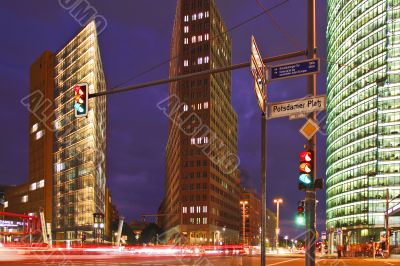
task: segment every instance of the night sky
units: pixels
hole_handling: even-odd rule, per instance
[[[0,4],[0,21],[2,37],[0,44],[0,95],[1,99],[0,112],[0,148],[0,184],[19,184],[27,180],[28,170],[28,111],[19,101],[29,93],[29,69],[32,62],[46,50],[56,52],[80,30],[81,26],[69,13],[60,6],[58,0],[2,0]],[[156,213],[164,193],[165,161],[165,148],[167,137],[167,119],[155,105],[167,96],[167,84],[141,90],[108,96],[108,126],[107,143],[108,147],[107,170],[108,183],[115,204],[128,221],[139,217],[141,213]],[[163,65],[143,75],[139,74],[169,59],[172,28],[176,5],[176,0],[88,0],[90,4],[107,20],[107,25],[99,37],[100,50],[108,89],[159,79],[168,78],[168,63]],[[268,148],[267,197],[268,207],[275,211],[272,199],[279,195],[285,200],[281,210],[281,234],[294,237],[303,231],[293,225],[297,201],[304,198],[304,192],[297,191],[298,155],[306,140],[298,131],[304,123],[305,119],[289,121],[286,117],[268,121]],[[288,2],[271,12],[271,16],[266,14],[231,31],[233,64],[249,61],[250,51],[250,35],[255,35],[260,51],[264,57],[305,49],[306,19],[306,0],[258,0],[268,8],[282,2]],[[253,90],[253,80],[248,68],[232,71],[233,106],[238,115],[238,139],[241,176],[243,185],[259,188],[260,156],[260,114]],[[228,29],[263,11],[256,0],[216,0],[217,4]],[[268,97],[271,102],[304,97],[306,93],[306,78],[271,82],[268,88]],[[318,94],[324,94],[326,89],[326,46],[325,39],[326,17],[326,0],[317,0],[318,53],[322,63],[322,70],[317,82]],[[318,135],[318,153],[317,176],[325,179],[325,135],[323,130]],[[325,193],[319,190],[317,197],[319,201],[317,217],[318,230],[325,230]]]

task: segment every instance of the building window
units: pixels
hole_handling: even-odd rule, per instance
[[[63,171],[65,168],[65,163],[56,163],[55,166],[55,172],[58,172],[56,173]]]
[[[184,22],[188,22],[189,20],[189,15],[185,15],[184,18]]]
[[[196,43],[196,36],[192,36],[191,41],[193,42],[191,43]]]
[[[204,105],[204,109],[208,109],[208,102],[204,102],[203,107]]]
[[[202,35],[199,35],[197,38],[199,43],[200,42],[202,41]]]
[[[197,143],[195,143],[195,138],[191,138],[191,143],[192,145]]]
[[[183,213],[187,213],[187,207],[183,207],[182,212]]]
[[[183,109],[184,113],[186,111],[188,111],[188,105],[186,104],[184,104]]]
[[[196,209],[196,213],[201,213],[201,206],[197,206]]]
[[[21,202],[24,203],[28,202],[28,195],[24,195],[21,199]]]
[[[184,26],[184,33],[188,33],[189,31],[189,26]]]
[[[37,188],[41,188],[45,186],[44,185],[45,181],[43,179],[41,180],[37,183]]]
[[[198,110],[201,110],[202,108],[202,104],[200,103],[199,102],[197,108],[198,106]]]
[[[201,57],[198,58],[198,63],[199,65],[203,63],[203,58]]]
[[[41,130],[37,132],[36,133],[36,140],[38,140],[42,138],[44,134],[44,132],[45,131]]]
[[[31,131],[31,133],[33,133],[37,131],[38,129],[38,123],[36,123],[32,126]]]
[[[184,44],[188,44],[188,38],[184,38]]]
[[[208,137],[207,136],[203,138],[203,143],[206,143],[204,144],[208,143]]]
[[[190,224],[194,224],[194,218],[190,218]]]
[[[204,63],[209,63],[209,56],[205,56],[207,57],[204,57]]]
[[[4,208],[7,208],[8,206],[8,201],[5,201],[4,204]]]
[[[203,217],[203,224],[207,224],[208,220],[207,222],[207,217]]]
[[[37,186],[36,182],[34,183],[33,183],[30,185],[29,190],[33,191],[36,190]]]
[[[201,144],[202,138],[200,137],[198,138],[197,139],[197,144]]]
[[[196,224],[200,224],[201,222],[201,218],[196,218]]]
[[[203,17],[203,12],[200,12],[198,15],[198,19],[202,19]]]
[[[207,211],[208,207],[206,206],[207,205],[203,206],[203,213],[207,213],[208,209]]]
[[[204,35],[204,40],[209,40],[209,34],[208,33]]]
[[[194,213],[194,206],[191,206],[190,209],[190,213]]]
[[[204,14],[204,15],[206,18],[209,17],[209,11],[206,11]]]
[[[184,67],[187,67],[189,64],[188,60],[184,60]]]
[[[196,14],[193,14],[192,16],[192,20],[195,21],[197,17],[196,18]]]

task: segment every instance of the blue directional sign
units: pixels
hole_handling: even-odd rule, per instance
[[[271,80],[275,80],[279,79],[290,78],[318,73],[320,70],[320,62],[319,57],[318,59],[314,59],[301,61],[288,64],[280,65],[271,67]]]

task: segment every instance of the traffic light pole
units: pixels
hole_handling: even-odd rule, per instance
[[[266,147],[267,131],[266,118],[266,110],[263,110],[261,117],[261,176],[261,203],[262,207],[261,209],[262,213],[261,224],[261,266],[265,266],[266,260],[266,203],[266,164],[267,160]]]
[[[309,187],[311,188],[306,188],[305,206],[306,218],[306,233],[305,244],[306,248],[305,265],[308,266],[315,266],[315,254],[316,232],[316,194],[314,186]],[[316,0],[307,0],[307,59],[316,59]],[[308,142],[307,148],[313,151],[313,167],[312,171],[313,175],[313,181],[316,181],[316,135],[314,135]],[[316,96],[316,74],[308,75],[307,84],[307,94],[310,95]],[[309,114],[308,118],[316,120],[316,113],[314,112]]]

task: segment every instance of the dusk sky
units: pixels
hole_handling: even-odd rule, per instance
[[[0,148],[0,183],[10,185],[26,182],[28,175],[28,110],[21,103],[21,99],[29,95],[29,69],[32,62],[46,50],[58,52],[82,27],[56,0],[2,0],[0,6],[0,22],[3,37],[0,43],[0,95],[2,104],[0,108]],[[167,85],[107,96],[108,123],[107,128],[107,177],[113,200],[119,211],[128,221],[139,218],[141,213],[156,213],[164,193],[165,163],[165,147],[167,139],[167,117],[157,108],[156,104],[167,97]],[[107,24],[99,36],[99,44],[108,90],[168,77],[168,63],[161,64],[169,59],[172,28],[177,0],[88,0],[90,4],[106,19]],[[219,10],[229,30],[263,11],[259,3],[269,8],[279,3],[284,3],[277,8],[231,31],[233,63],[248,62],[250,57],[250,40],[252,33],[256,38],[260,51],[264,57],[277,55],[305,49],[306,21],[306,0],[240,0],[216,0]],[[298,201],[304,198],[305,193],[297,189],[298,167],[298,156],[306,140],[298,131],[307,120],[303,119],[290,121],[286,118],[268,120],[267,206],[275,212],[275,207],[272,202],[273,198],[279,196],[284,200],[281,210],[281,235],[295,236],[305,230],[293,226]],[[260,169],[260,113],[253,90],[253,79],[248,68],[232,71],[233,106],[238,115],[238,144],[242,185],[259,189]],[[306,78],[298,78],[289,80],[275,81],[268,86],[268,100],[274,102],[304,97],[306,93]],[[321,59],[322,68],[317,81],[318,94],[326,94],[326,45],[325,40],[326,18],[326,0],[317,0],[318,55]],[[317,178],[325,178],[325,136],[323,128],[317,135],[318,147]],[[319,202],[317,216],[318,231],[325,230],[325,193],[318,190],[317,195]],[[140,73],[160,64],[160,66],[145,74]],[[296,61],[304,58],[295,58],[290,61]]]

